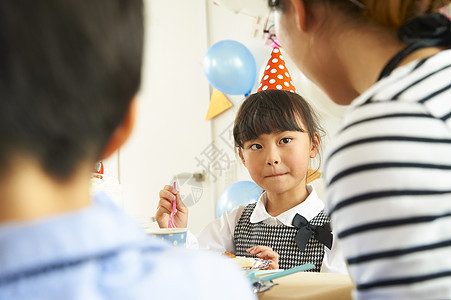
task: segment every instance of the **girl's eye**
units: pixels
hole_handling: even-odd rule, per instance
[[[261,149],[263,147],[261,145],[257,144],[252,144],[250,147],[250,149],[255,150]]]
[[[280,141],[281,144],[285,144],[289,143],[292,139],[290,138],[282,138]]]

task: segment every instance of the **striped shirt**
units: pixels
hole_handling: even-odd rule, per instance
[[[355,299],[451,299],[451,50],[447,50],[427,59],[416,61],[396,69],[387,77],[378,82],[353,102],[346,113],[342,127],[331,144],[326,158],[327,210],[331,218],[334,231],[341,242],[348,264],[350,273],[356,284]]]

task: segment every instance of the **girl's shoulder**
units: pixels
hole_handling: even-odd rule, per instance
[[[247,205],[246,205],[241,214],[241,218],[245,217],[246,218],[250,218],[250,217],[254,211],[256,207],[257,203],[258,202],[254,202]]]

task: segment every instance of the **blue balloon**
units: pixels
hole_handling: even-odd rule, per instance
[[[217,205],[217,217],[220,218],[224,211],[231,211],[236,207],[240,205],[247,205],[254,202],[257,202],[259,198],[263,191],[263,189],[253,182],[249,181],[238,181],[228,186],[219,197]]]
[[[256,63],[252,54],[245,45],[233,40],[223,40],[212,45],[207,52],[203,61],[204,72],[211,85],[216,89],[223,93],[233,95],[246,95],[250,93],[256,81],[257,69]]]

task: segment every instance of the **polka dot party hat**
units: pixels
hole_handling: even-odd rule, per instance
[[[258,87],[257,92],[264,90],[271,89],[287,90],[296,93],[296,90],[293,84],[291,76],[289,73],[284,60],[278,47],[274,47],[272,51],[270,59],[269,59],[262,78]]]

